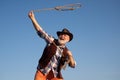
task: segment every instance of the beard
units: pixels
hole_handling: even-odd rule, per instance
[[[67,42],[68,41],[64,40],[58,39],[59,44],[61,45],[65,45]]]

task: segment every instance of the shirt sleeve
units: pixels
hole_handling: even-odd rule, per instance
[[[49,35],[43,30],[37,32],[38,36],[42,38],[48,43],[52,43],[54,39],[51,35]]]

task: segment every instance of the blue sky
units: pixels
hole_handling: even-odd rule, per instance
[[[0,3],[0,58],[0,80],[33,80],[37,65],[39,59],[45,46],[45,41],[40,38],[37,35],[29,18],[28,17],[28,11],[36,9],[54,7],[60,5],[70,4],[75,3],[81,3],[82,7],[76,10],[72,11],[63,12],[55,11],[47,11],[43,12],[35,13],[36,18],[45,31],[51,35],[57,38],[56,31],[62,30],[64,27],[69,29],[74,35],[74,39],[71,42],[67,44],[68,47],[72,52],[77,63],[77,65],[75,69],[74,69],[67,67],[67,69],[62,71],[64,79],[67,80],[120,80],[120,8],[120,0],[1,0]]]

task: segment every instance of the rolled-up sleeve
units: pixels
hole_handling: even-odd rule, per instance
[[[49,35],[43,30],[42,31],[38,31],[37,33],[39,37],[43,38],[47,43],[52,43],[54,39],[53,37]]]

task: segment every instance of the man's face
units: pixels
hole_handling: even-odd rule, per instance
[[[65,45],[68,41],[69,43],[70,38],[69,35],[65,34],[60,34],[58,37],[58,41],[61,45]]]

